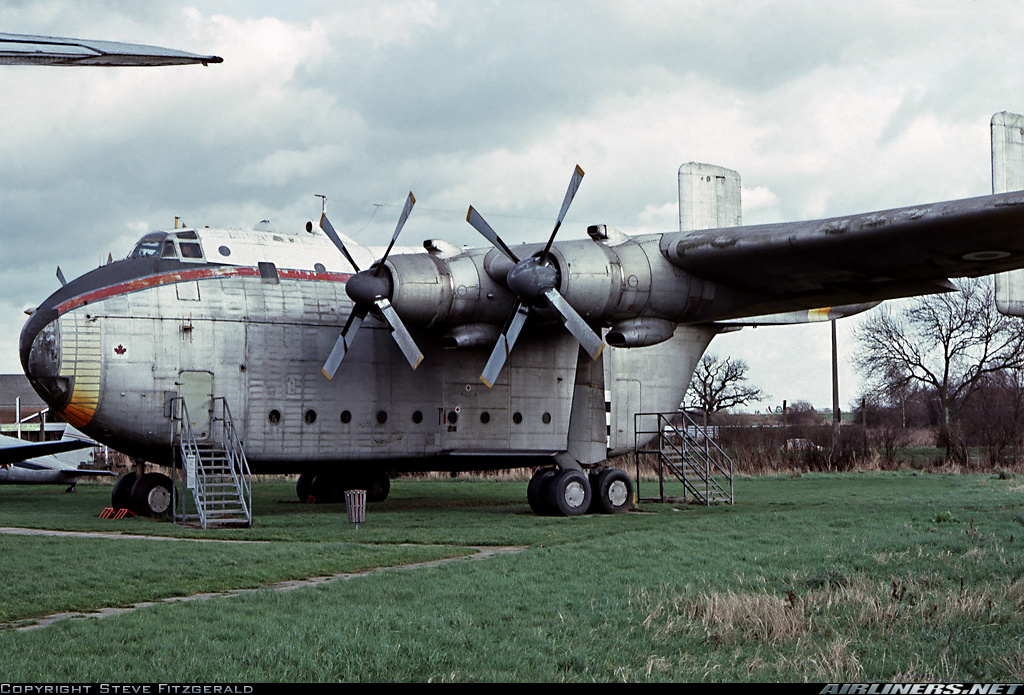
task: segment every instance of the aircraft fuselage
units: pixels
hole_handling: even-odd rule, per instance
[[[417,370],[409,370],[384,323],[370,318],[335,377],[327,381],[320,368],[353,306],[344,288],[354,272],[322,236],[181,229],[151,238],[149,252],[105,265],[63,286],[34,312],[22,334],[21,354],[27,376],[49,404],[74,426],[115,449],[160,464],[171,460],[170,398],[184,395],[198,437],[210,432],[209,399],[225,396],[254,471],[290,472],[346,465],[375,466],[388,470],[445,470],[505,468],[532,464],[568,450],[581,463],[601,462],[610,451],[632,449],[632,412],[676,409],[694,365],[715,329],[671,330],[641,356],[622,349],[594,363],[558,324],[538,325],[524,336],[492,389],[478,379],[493,344],[469,338],[459,350],[442,347],[472,332],[458,329],[501,322],[513,307],[513,297],[487,274],[488,250],[469,251],[444,259],[422,252],[394,256],[388,266],[395,279],[394,305],[406,317],[426,358]],[[593,309],[580,300],[585,316],[598,312],[612,318],[635,316],[657,301],[647,277],[638,282],[623,275],[615,307],[586,291],[585,277],[575,274],[567,296],[589,296]],[[440,298],[431,317],[416,308],[423,296]],[[629,253],[644,256],[641,265],[650,274],[650,260],[638,243]],[[609,286],[614,280],[604,272],[588,280]],[[447,286],[429,282],[433,276],[450,279]],[[434,270],[413,278],[420,265]],[[160,244],[171,244],[162,255],[153,252]]]

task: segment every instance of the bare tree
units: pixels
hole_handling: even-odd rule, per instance
[[[762,400],[765,396],[760,389],[747,384],[747,364],[742,360],[734,360],[729,357],[722,359],[710,354],[705,354],[696,367],[687,394],[687,407],[702,411],[705,415]]]
[[[1003,316],[994,307],[992,281],[981,279],[960,280],[956,291],[919,298],[910,302],[905,309],[894,311],[885,305],[875,312],[855,331],[859,346],[855,361],[862,373],[875,382],[878,392],[895,394],[915,385],[934,388],[939,409],[939,440],[946,446],[947,456],[963,457],[964,451],[954,451],[954,419],[970,398],[992,375],[1004,369],[1024,367],[1024,323],[1014,318]]]

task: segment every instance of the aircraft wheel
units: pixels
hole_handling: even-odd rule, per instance
[[[596,475],[596,482],[593,486],[593,502],[597,511],[611,514],[625,512],[632,508],[634,491],[632,480],[626,472],[617,468],[607,468]]]
[[[551,479],[557,474],[557,469],[551,468],[544,468],[536,472],[532,477],[529,483],[527,491],[528,504],[535,514],[543,516],[552,515],[554,512],[547,502],[546,488]]]
[[[296,485],[296,490],[297,496],[300,502],[304,503],[308,502],[309,498],[312,493],[312,484],[314,476],[314,473],[310,472],[304,472],[299,475]]]
[[[166,475],[155,473],[147,473],[140,477],[133,486],[131,492],[131,508],[134,513],[141,516],[159,517],[171,513],[173,501],[172,492],[173,483]]]
[[[314,475],[311,481],[311,492],[318,502],[323,503],[335,503],[343,499],[344,493],[344,486],[340,477],[330,472],[319,472]]]
[[[586,513],[590,505],[592,493],[588,477],[584,472],[574,469],[566,469],[558,472],[545,487],[547,503],[557,514],[568,516],[578,516]]]
[[[111,492],[111,505],[115,510],[122,509],[131,508],[131,496],[132,488],[138,479],[134,471],[125,474],[116,481]]]
[[[375,472],[366,476],[363,481],[366,487],[368,502],[382,502],[387,499],[390,491],[390,480],[388,475],[383,472]]]

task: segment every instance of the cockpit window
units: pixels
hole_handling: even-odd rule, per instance
[[[203,256],[201,248],[199,243],[191,242],[180,242],[179,244],[182,257],[184,258],[197,259],[202,259]]]
[[[176,235],[178,239],[197,240],[198,237],[195,231],[188,231],[178,232]]]
[[[174,242],[168,239],[169,240],[164,241],[163,248],[161,254],[162,258],[177,258],[177,253],[175,249]]]
[[[160,255],[163,247],[163,243],[166,237],[166,232],[157,232],[145,235],[137,244],[129,257],[150,257]]]

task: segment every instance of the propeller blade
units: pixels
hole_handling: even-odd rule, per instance
[[[541,256],[541,262],[546,263],[549,251],[555,237],[567,213],[569,207],[581,183],[584,173],[578,164],[575,169],[568,188],[558,217],[553,231],[545,247]]]
[[[483,236],[515,263],[519,263],[521,261],[500,238],[477,211],[470,205],[467,216],[467,222]]]
[[[405,356],[411,367],[415,370],[423,359],[423,355],[390,302],[385,297],[374,302],[391,330],[393,338]]]
[[[376,274],[379,276],[382,268],[398,237],[411,212],[412,208],[415,203],[415,199],[411,191],[408,196],[391,241],[382,258],[378,261]]]
[[[529,314],[529,308],[521,302],[518,302],[513,316],[507,328],[499,338],[479,379],[489,388],[493,386],[516,341]]]
[[[342,253],[352,266],[355,271],[359,272],[359,268],[345,246],[343,242],[327,218],[326,214],[322,214],[320,225],[321,228],[328,237]]]
[[[365,312],[354,309],[335,344],[322,369],[323,374],[328,380],[332,380],[336,372],[347,353],[351,344],[365,317]]]
[[[66,286],[67,282],[60,267],[57,265],[56,276],[60,282],[62,286]]]
[[[545,291],[544,296],[550,305],[560,316],[564,325],[593,359],[597,359],[603,351],[605,344],[603,340],[584,320],[572,307],[557,290],[552,288]]]

